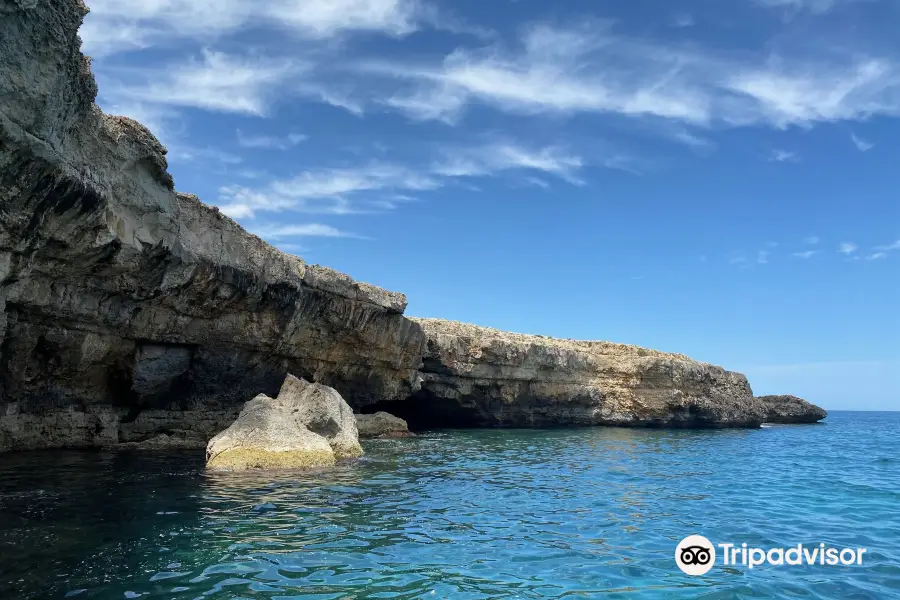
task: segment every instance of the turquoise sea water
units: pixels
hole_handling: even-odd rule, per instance
[[[306,598],[895,598],[900,590],[900,413],[834,413],[822,425],[769,427],[758,430],[682,431],[612,429],[542,430],[474,430],[435,432],[413,439],[367,442],[367,458],[321,473],[232,475],[204,473],[201,453],[134,453],[44,452],[0,456],[0,598],[235,598],[247,599]],[[675,545],[688,534],[702,534],[717,544],[727,542],[766,548],[801,544],[867,548],[862,566],[715,567],[705,576],[691,577],[676,569]]]

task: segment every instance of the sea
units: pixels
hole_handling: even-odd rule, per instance
[[[364,441],[366,457],[321,472],[228,474],[204,472],[202,451],[32,452],[0,455],[0,599],[167,599],[658,598],[803,598],[864,599],[900,598],[900,413],[834,412],[822,424],[742,430],[666,430],[607,428],[536,430],[450,430],[426,432],[412,439]],[[860,564],[723,564],[721,554],[705,575],[687,575],[676,563],[676,546],[688,535],[703,535],[711,544],[763,549],[803,547],[866,549]]]

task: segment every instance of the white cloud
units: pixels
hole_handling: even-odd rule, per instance
[[[834,8],[837,4],[839,0],[756,0],[762,5],[774,8],[781,8],[790,9],[795,11],[806,10],[813,13],[820,14],[828,12]]]
[[[716,148],[716,143],[710,140],[694,134],[686,130],[682,129],[677,131],[673,134],[673,138],[677,141],[691,148],[699,153],[708,153],[714,151]]]
[[[876,146],[873,143],[858,137],[854,134],[851,134],[851,140],[860,152],[866,152],[870,150]]]
[[[803,259],[808,259],[816,255],[820,251],[814,250],[808,250],[810,251],[795,252],[792,256]]]
[[[578,186],[584,183],[574,174],[585,165],[582,158],[555,147],[546,147],[539,150],[532,150],[509,143],[495,143],[482,147],[465,150],[458,150],[448,153],[448,158],[433,165],[432,172],[449,177],[469,177],[489,175],[493,172],[518,169],[537,171],[558,176]]]
[[[900,110],[900,71],[892,62],[876,59],[861,59],[847,64],[805,64],[783,65],[783,60],[773,61],[770,65],[752,70],[740,69],[730,79],[726,87],[743,94],[753,102],[745,108],[752,111],[746,115],[728,115],[724,118],[739,124],[743,123],[766,122],[781,128],[793,125],[808,126],[814,123],[862,119],[877,114],[897,115]]]
[[[448,114],[453,116],[466,104],[478,100],[512,112],[526,113],[547,112],[593,112],[666,117],[691,122],[705,122],[708,118],[708,104],[699,92],[684,85],[677,74],[684,65],[678,52],[656,53],[647,48],[636,46],[629,51],[626,42],[612,36],[601,23],[575,29],[558,29],[543,25],[534,26],[523,35],[521,54],[511,53],[499,47],[490,47],[475,51],[461,48],[448,55],[440,66],[420,68],[399,64],[371,63],[360,66],[365,72],[410,80],[415,83],[409,92],[392,95],[390,103],[418,118],[425,116],[419,107],[425,100],[449,107],[434,117],[446,120]],[[606,55],[615,54],[618,60]]]
[[[439,15],[416,0],[262,0],[255,2],[240,0],[143,0],[139,2],[124,2],[120,0],[90,0],[91,9],[80,32],[86,54],[97,56],[173,42],[184,38],[211,41],[245,27],[260,25],[283,28],[305,38],[327,38],[351,31],[371,31],[401,37],[416,30],[424,19],[436,26]]]
[[[885,252],[876,252],[866,257],[866,260],[876,260],[883,259],[887,257],[887,253]]]
[[[464,178],[485,177],[508,171],[538,172],[556,176],[576,185],[583,183],[576,175],[584,163],[580,157],[554,147],[547,147],[536,150],[525,148],[509,142],[498,142],[482,147],[447,151],[442,159],[427,166],[415,168],[382,162],[375,162],[355,168],[337,168],[310,170],[289,179],[272,181],[258,190],[242,186],[228,186],[221,189],[219,203],[222,211],[235,218],[251,217],[260,212],[290,210],[309,213],[342,214],[366,212],[367,207],[386,208],[385,197],[405,198],[405,192],[419,192],[437,189],[452,181]],[[381,194],[374,199],[367,196],[374,192]],[[366,195],[365,201],[360,200],[360,195]]]
[[[877,247],[876,250],[881,251],[889,251],[900,250],[900,239],[890,244]]]
[[[858,247],[855,243],[846,242],[840,244],[839,248],[839,252],[847,255],[852,254],[857,251]]]
[[[813,245],[819,244],[821,240],[818,236],[810,236],[806,238],[805,237],[804,241],[806,244]]]
[[[769,160],[773,162],[799,162],[799,156],[797,153],[780,149],[775,149],[770,153]]]
[[[242,158],[233,154],[215,148],[207,147],[196,147],[179,143],[175,143],[168,147],[168,158],[187,162],[204,161],[215,162],[227,165],[236,165],[243,162]]]
[[[295,133],[291,133],[284,137],[247,134],[238,129],[237,134],[238,144],[242,147],[247,148],[285,150],[289,149],[308,139],[306,135]]]
[[[302,63],[295,61],[277,60],[255,57],[239,57],[204,49],[200,59],[194,58],[184,63],[151,69],[134,70],[129,74],[131,81],[127,83],[119,82],[104,88],[104,97],[111,99],[113,103],[124,101],[151,105],[198,108],[214,111],[239,113],[260,116],[265,114],[269,101],[285,78],[303,67]]]
[[[512,113],[610,113],[636,118],[659,118],[695,125],[724,124],[730,126],[767,125],[782,128],[794,125],[808,127],[816,123],[863,119],[876,114],[900,115],[900,68],[892,61],[858,55],[819,54],[813,61],[803,58],[786,59],[773,54],[754,61],[745,56],[701,51],[689,46],[665,45],[615,35],[608,24],[595,22],[572,28],[556,28],[545,24],[533,26],[523,34],[518,51],[497,44],[477,50],[458,48],[437,65],[367,62],[356,67],[368,75],[395,78],[402,88],[389,94],[382,102],[418,119],[436,119],[454,123],[467,105],[478,102]]]
[[[268,239],[276,240],[288,238],[317,237],[352,238],[362,239],[361,236],[351,233],[323,224],[312,223],[310,224],[296,224],[273,227],[254,228],[254,232],[261,237]]]
[[[769,260],[770,252],[766,251],[759,251],[757,254],[757,264],[768,264]]]

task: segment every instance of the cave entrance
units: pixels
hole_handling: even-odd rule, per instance
[[[364,414],[371,414],[381,411],[387,412],[406,421],[411,431],[415,432],[438,429],[485,427],[484,420],[475,406],[468,407],[462,406],[459,402],[439,397],[423,389],[405,400],[397,401],[382,401],[362,407],[359,411]]]

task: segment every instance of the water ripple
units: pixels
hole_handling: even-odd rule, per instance
[[[38,453],[5,456],[0,469],[0,598],[278,599],[283,598],[695,598],[882,598],[900,596],[900,476],[896,434],[900,421],[898,414],[836,413],[822,426],[768,428],[750,431],[653,431],[618,429],[441,432],[410,439],[369,441],[366,458],[316,473],[239,474],[205,473],[201,453]],[[715,541],[763,547],[824,544],[868,548],[864,565],[849,567],[717,567],[701,578],[682,575],[672,560],[677,541],[696,532]]]

